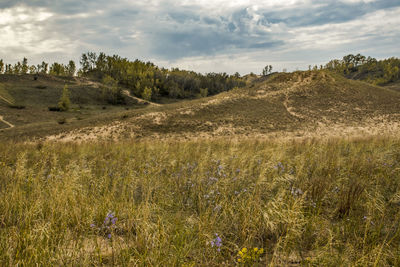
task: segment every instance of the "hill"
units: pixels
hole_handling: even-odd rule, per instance
[[[350,80],[328,71],[308,71],[310,72],[278,73],[264,77],[254,78],[245,88],[239,88],[211,97],[162,105],[150,105],[143,109],[139,109],[134,105],[135,109],[126,110],[126,106],[109,107],[105,111],[96,99],[99,89],[88,81],[78,83],[73,80],[69,81],[72,94],[72,103],[86,103],[86,117],[79,120],[73,117],[83,114],[82,110],[54,114],[42,109],[57,100],[62,83],[53,80],[55,92],[50,91],[29,101],[33,103],[43,101],[37,108],[43,114],[39,116],[33,113],[24,118],[8,116],[4,117],[17,126],[0,134],[4,137],[40,137],[51,135],[50,139],[77,140],[102,138],[110,139],[154,137],[175,137],[188,138],[222,136],[307,136],[380,133],[396,131],[399,126],[400,92],[362,82]],[[53,115],[52,121],[42,119],[42,123],[33,123],[20,127],[22,120],[31,120],[49,114]],[[57,117],[70,116],[66,124],[60,125],[56,122]],[[39,90],[27,80],[18,83],[21,91],[23,82],[30,84],[30,90]],[[10,95],[20,102],[18,95],[10,89]],[[10,108],[3,104],[1,112]],[[13,110],[16,114],[27,110]]]
[[[324,71],[292,73],[277,73],[262,77],[252,76],[246,87],[205,98],[162,105],[133,103],[122,106],[108,106],[98,98],[102,85],[86,79],[39,78],[46,86],[38,95],[30,76],[9,76],[2,84],[2,110],[6,123],[16,123],[16,127],[0,130],[0,139],[31,139],[65,141],[97,140],[80,144],[53,142],[0,142],[0,190],[4,200],[0,204],[1,217],[0,265],[100,265],[111,266],[159,265],[161,261],[168,266],[266,266],[399,266],[400,230],[398,226],[400,196],[399,161],[400,149],[398,135],[357,137],[356,134],[399,132],[399,91],[347,79],[340,75]],[[58,101],[62,87],[68,83],[75,105],[70,111],[50,113],[46,106]],[[295,137],[331,135],[343,136],[348,134],[354,138],[328,138],[291,140]],[[82,119],[73,118],[78,113],[76,101],[82,106],[93,108]],[[21,112],[21,117],[29,118],[25,124],[13,120],[15,112]],[[65,123],[60,124],[52,116],[69,116]],[[118,142],[104,142],[100,139],[126,139]],[[78,96],[88,101],[84,104],[76,100]],[[160,142],[154,137],[171,138]],[[126,93],[126,100],[137,101]],[[275,136],[284,138],[258,139]],[[34,112],[40,112],[37,122]]]
[[[69,77],[58,77],[47,75],[9,75],[5,74],[0,76],[0,115],[6,121],[15,125],[17,129],[29,127],[38,128],[43,126],[56,127],[59,123],[70,122],[75,122],[76,126],[79,127],[79,121],[89,118],[120,111],[130,108],[140,108],[145,107],[145,101],[137,99],[129,95],[124,95],[124,100],[125,105],[111,105],[104,99],[103,94],[104,85],[83,78]],[[70,111],[66,112],[59,112],[49,111],[49,107],[57,106],[61,96],[64,85],[67,85],[70,93],[70,97],[72,104]],[[0,122],[0,129],[10,128],[8,124]]]

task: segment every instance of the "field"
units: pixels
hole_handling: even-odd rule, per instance
[[[111,105],[101,98],[103,84],[84,78],[67,78],[44,75],[34,80],[32,75],[0,75],[0,266],[11,266],[274,266],[400,266],[400,135],[400,93],[397,82],[384,87],[347,79],[335,73],[324,70],[272,74],[265,77],[249,76],[245,87],[198,99],[148,102],[132,97],[128,92],[124,93],[125,104]],[[72,108],[65,112],[51,112],[47,107],[57,105],[64,85],[68,85],[71,95]]]
[[[355,139],[338,138],[324,139],[306,139],[302,141],[268,140],[228,140],[219,139],[196,141],[106,142],[84,143],[49,143],[25,144],[4,142],[0,144],[0,257],[0,265],[58,265],[81,266],[113,265],[124,266],[252,266],[396,266],[400,265],[399,205],[400,201],[400,139],[393,137],[372,137]]]

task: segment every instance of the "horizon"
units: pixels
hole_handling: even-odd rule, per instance
[[[238,72],[242,75],[252,73],[259,74],[265,65],[272,65],[275,71],[291,71],[308,69],[308,65],[320,65],[348,54],[361,54],[379,59],[399,56],[400,32],[397,27],[400,23],[400,2],[392,0],[383,1],[375,0],[309,1],[294,0],[283,3],[279,1],[228,1],[222,0],[209,3],[203,0],[191,1],[148,1],[144,3],[128,3],[122,0],[111,3],[104,1],[90,1],[83,3],[79,1],[60,1],[56,3],[45,0],[30,2],[21,0],[0,2],[0,38],[8,41],[0,43],[0,58],[11,65],[25,57],[35,66],[43,61],[65,63],[73,59],[78,65],[81,54],[88,51],[101,52],[111,55],[116,54],[133,61],[137,59],[151,62],[160,67],[190,70],[202,73],[217,72],[225,72],[231,74]]]

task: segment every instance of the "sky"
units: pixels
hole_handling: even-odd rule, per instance
[[[101,52],[111,55],[116,54],[131,60],[139,59],[152,62],[159,66],[168,68],[175,67],[202,72],[221,72],[246,74],[251,72],[260,73],[265,65],[272,65],[275,71],[303,69],[308,69],[308,65],[319,65],[351,53],[372,56],[379,59],[400,56],[400,0],[260,0],[256,1],[244,0],[144,0],[138,1],[118,0],[0,0],[0,58],[9,63],[14,63],[27,56],[30,64],[37,64],[42,61],[66,63],[71,59],[78,62],[81,54],[88,51]]]

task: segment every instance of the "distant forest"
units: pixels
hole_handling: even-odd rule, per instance
[[[383,85],[399,81],[400,77],[400,59],[394,57],[382,60],[378,60],[374,58],[364,56],[360,54],[355,55],[351,54],[345,56],[340,60],[338,59],[332,60],[325,65],[325,69],[331,70],[341,74],[348,78],[352,79],[361,80],[377,85]]]
[[[66,65],[55,62],[50,65],[46,62],[36,65],[29,65],[26,58],[14,65],[5,63],[0,58],[0,74],[42,74],[60,76],[74,76],[85,77],[102,82],[108,101],[113,104],[119,104],[123,103],[122,90],[127,88],[135,96],[148,100],[157,100],[162,97],[177,99],[197,98],[217,94],[224,91],[228,91],[236,87],[243,87],[247,83],[238,73],[231,75],[224,73],[213,73],[203,74],[174,68],[170,69],[160,68],[152,63],[138,60],[132,61],[117,55],[110,56],[103,53],[88,52],[81,55],[80,64],[81,68],[77,69],[75,62],[71,60]],[[394,57],[382,60],[364,56],[360,54],[354,55],[350,54],[340,59],[332,60],[319,68],[337,72],[348,78],[361,80],[378,85],[382,85],[399,81],[400,77],[400,59]],[[264,76],[271,72],[273,66],[269,65],[263,71]],[[314,70],[319,69],[315,65]]]
[[[148,100],[153,100],[163,97],[178,99],[203,97],[217,94],[221,92],[230,90],[236,87],[242,87],[246,84],[237,72],[235,75],[229,75],[225,73],[209,73],[205,75],[191,71],[181,70],[174,68],[170,70],[164,68],[160,68],[150,62],[144,62],[139,60],[131,61],[117,55],[109,56],[103,53],[98,54],[91,52],[82,54],[80,61],[81,68],[77,70],[75,62],[71,60],[67,65],[61,64],[56,62],[51,65],[45,62],[36,66],[28,64],[28,60],[25,57],[22,62],[18,62],[14,65],[6,64],[0,59],[0,73],[9,74],[45,74],[59,76],[72,76],[76,75],[100,81],[110,90],[109,95],[110,102],[117,104],[119,103],[122,88],[128,89],[136,96]]]

